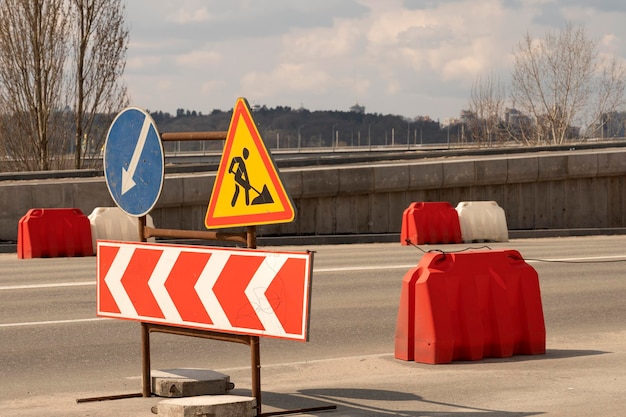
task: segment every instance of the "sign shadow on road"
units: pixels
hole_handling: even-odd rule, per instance
[[[439,415],[452,416],[460,416],[475,415],[483,417],[505,417],[510,416],[527,417],[540,415],[544,412],[524,412],[495,410],[427,400],[416,394],[388,390],[338,388],[316,389],[299,390],[295,393],[289,394],[264,391],[264,404],[280,410],[293,408],[295,404],[307,405],[307,412],[318,410],[323,411],[331,404],[337,407],[332,414],[336,417],[367,417],[385,415],[401,415],[407,417],[435,416]],[[238,395],[247,395],[247,390],[241,389],[236,389],[231,392]],[[441,408],[441,411],[427,411],[434,406]],[[413,411],[405,409],[409,407],[414,407]],[[274,415],[272,411],[267,415]],[[372,405],[377,402],[381,405]],[[450,410],[446,410],[449,406]]]

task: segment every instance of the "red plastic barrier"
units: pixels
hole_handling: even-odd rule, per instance
[[[462,237],[458,213],[454,207],[447,202],[413,202],[404,210],[401,233],[401,245],[408,245],[407,239],[414,244],[455,243],[462,243]]]
[[[545,354],[546,336],[538,276],[535,270],[514,250],[474,251],[446,254],[430,252],[424,255],[417,267],[406,273],[403,282],[395,338],[395,358],[431,364],[448,363],[458,360],[477,360],[487,357],[508,357],[518,354]]]
[[[405,360],[414,360],[415,319],[415,283],[421,274],[421,269],[416,267],[408,271],[403,278],[395,337],[395,358]]]
[[[17,250],[19,259],[32,258],[87,256],[93,255],[90,220],[79,209],[73,208],[62,209],[50,208],[30,209],[20,220],[18,224],[18,237]]]

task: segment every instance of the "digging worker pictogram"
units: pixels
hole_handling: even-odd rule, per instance
[[[273,203],[273,199],[265,184],[261,192],[251,184],[248,174],[245,161],[249,156],[249,150],[244,147],[242,152],[242,156],[236,156],[232,158],[228,171],[229,173],[234,175],[235,189],[231,202],[231,207],[235,207],[242,187],[244,192],[246,206],[253,205]],[[250,202],[250,190],[254,191],[259,195]]]

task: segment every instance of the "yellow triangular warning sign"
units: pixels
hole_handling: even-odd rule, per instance
[[[291,199],[284,188],[270,154],[266,148],[253,120],[250,109],[245,99],[239,98],[234,109],[218,171],[205,218],[205,227],[210,228],[219,228],[292,222],[296,214]]]

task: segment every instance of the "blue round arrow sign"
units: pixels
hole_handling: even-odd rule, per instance
[[[118,114],[110,126],[106,139],[103,158],[106,183],[110,193],[117,206],[129,215],[139,217],[147,214],[155,205],[161,192],[164,175],[164,156],[162,143],[154,121],[148,113],[141,109],[134,107],[128,107]]]

